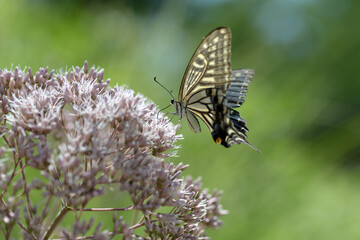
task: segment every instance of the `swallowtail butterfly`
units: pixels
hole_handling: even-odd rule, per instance
[[[201,131],[197,117],[201,119],[206,125],[210,131],[215,142],[224,146],[229,147],[234,144],[246,143],[258,151],[257,149],[246,140],[248,129],[246,126],[246,122],[234,108],[240,107],[243,103],[247,92],[248,86],[254,74],[253,70],[249,69],[231,70],[231,64],[230,60],[231,50],[231,32],[229,28],[225,27],[220,27],[209,33],[202,41],[193,55],[187,67],[183,77],[179,93],[179,100],[172,99],[171,103],[174,107],[176,111],[175,115],[177,115],[181,118],[185,117],[191,130],[197,133]]]

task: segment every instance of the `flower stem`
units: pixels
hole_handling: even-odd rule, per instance
[[[69,208],[65,206],[66,207],[62,207],[60,211],[57,216],[56,216],[54,220],[47,230],[45,234],[41,239],[44,240],[48,239],[51,235],[54,230],[55,230],[56,226],[60,223],[62,219],[65,215],[70,209]]]
[[[74,211],[129,211],[134,209],[134,207],[132,204],[131,206],[123,208],[69,208],[69,210]]]

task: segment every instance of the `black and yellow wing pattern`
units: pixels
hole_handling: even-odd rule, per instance
[[[246,126],[246,122],[234,108],[240,107],[243,103],[247,92],[248,86],[254,74],[253,70],[247,69],[235,70],[231,71],[231,32],[229,28],[225,27],[220,27],[209,33],[202,41],[191,58],[183,77],[179,93],[179,101],[171,101],[176,110],[176,114],[181,118],[185,117],[191,130],[195,132],[201,132],[200,125],[197,118],[200,118],[206,125],[210,131],[215,142],[221,144],[227,148],[234,144],[246,143],[259,151],[246,140],[246,133],[248,130]]]

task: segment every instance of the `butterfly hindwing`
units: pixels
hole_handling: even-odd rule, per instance
[[[188,124],[190,128],[193,132],[197,133],[201,132],[201,130],[199,122],[196,118],[191,112],[187,110],[186,113],[186,117]]]
[[[187,106],[187,110],[192,112],[196,116],[200,118],[206,125],[211,132],[213,131],[213,123],[218,119],[222,119],[227,113],[223,111],[223,105],[226,109],[226,103],[227,101],[224,95],[220,94],[220,90],[216,89],[206,89],[200,91],[190,98],[190,100]],[[192,101],[195,95],[195,99],[201,96],[198,101]]]
[[[250,69],[242,69],[238,70],[232,70],[230,79],[231,83],[229,87],[226,92],[226,96],[228,100],[228,104],[227,106],[231,108],[235,108],[239,107],[243,104],[248,90],[248,86],[250,82],[254,75],[254,71]]]
[[[241,117],[240,114],[236,110],[230,109],[230,119],[233,124],[234,128],[238,131],[241,132],[245,137],[247,132],[249,131],[247,127],[246,126],[246,120]]]
[[[247,142],[246,139],[245,131],[243,131],[241,126],[242,122],[239,122],[239,129],[233,123],[233,121],[237,121],[242,118],[239,116],[238,112],[227,107],[227,100],[225,96],[221,94],[221,90],[214,88],[200,91],[200,92],[196,94],[204,97],[195,103],[187,105],[187,110],[192,112],[196,116],[200,118],[206,125],[210,131],[215,142],[221,144],[226,147],[230,147],[233,143],[240,143]],[[205,99],[211,103],[209,104],[204,104],[200,102]],[[234,115],[234,119],[232,119],[231,114],[234,112],[238,113]],[[244,124],[243,126],[246,130],[247,129]],[[197,106],[203,106],[201,107],[195,107]]]

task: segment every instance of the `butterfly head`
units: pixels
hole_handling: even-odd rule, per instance
[[[170,105],[172,105],[176,110],[177,113],[178,111],[178,107],[179,103],[176,101],[175,101],[174,97],[172,100],[171,98]]]
[[[172,114],[177,115],[178,115],[181,119],[184,113],[184,110],[181,102],[177,101],[173,98],[172,98],[170,102],[170,106],[171,105],[174,107],[175,111],[176,112]]]

